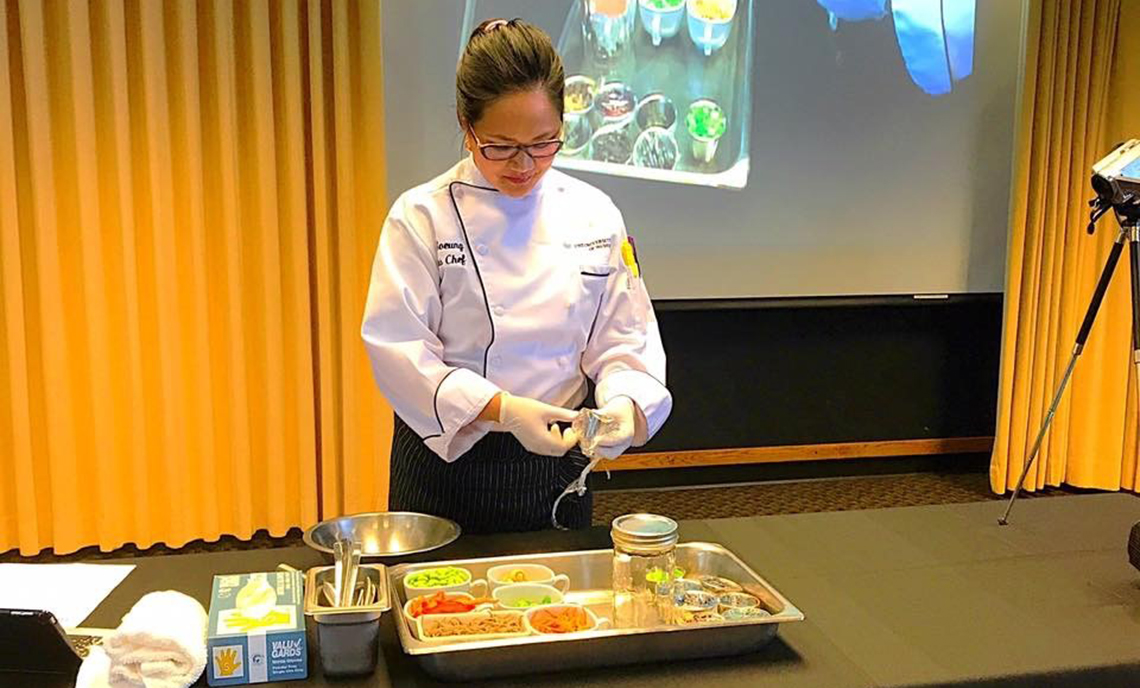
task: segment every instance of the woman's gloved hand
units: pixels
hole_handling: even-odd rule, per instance
[[[628,396],[617,396],[596,411],[600,414],[608,417],[614,422],[607,433],[598,437],[594,454],[609,459],[616,458],[625,452],[631,445],[634,439],[636,427],[636,411],[634,403]]]
[[[577,443],[577,435],[568,429],[564,432],[554,423],[558,421],[571,422],[577,416],[576,412],[525,397],[513,396],[503,391],[499,403],[499,424],[503,430],[511,433],[529,452],[549,456],[562,456]]]

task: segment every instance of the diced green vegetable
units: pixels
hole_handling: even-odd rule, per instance
[[[664,570],[658,567],[652,567],[646,571],[646,580],[650,582],[659,583],[668,582],[668,577]],[[674,567],[672,574],[673,579],[679,579],[683,578],[686,572],[682,567]]]
[[[686,118],[686,125],[690,133],[700,138],[711,139],[719,138],[725,131],[727,127],[727,118],[722,108],[714,104],[708,103],[701,103],[690,108]]]
[[[674,9],[680,6],[685,0],[645,0],[644,4],[653,9],[658,10],[665,10]]]
[[[506,605],[507,606],[515,608],[525,608],[543,604],[543,605],[552,603],[552,599],[549,595],[542,597],[541,601],[533,600],[526,598],[519,598]]]
[[[443,587],[462,584],[469,580],[470,575],[466,570],[455,567],[443,567],[424,570],[409,575],[406,580],[407,584],[412,587],[421,588]]]

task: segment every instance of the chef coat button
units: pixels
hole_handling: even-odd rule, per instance
[[[505,308],[501,306],[495,306],[493,309],[493,313],[497,316],[502,316],[505,312]]]
[[[476,247],[476,251],[481,255],[486,255],[488,252],[488,248],[485,244],[481,244]]]
[[[497,355],[496,355],[491,358],[491,362],[492,364],[497,366],[501,364],[502,360],[501,356]]]

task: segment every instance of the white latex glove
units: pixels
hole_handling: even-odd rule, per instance
[[[560,457],[577,443],[577,436],[569,429],[564,433],[554,423],[558,421],[572,422],[576,416],[576,412],[525,397],[512,396],[503,391],[500,398],[500,411],[499,424],[507,431],[514,435],[527,450],[537,454]]]
[[[633,443],[636,427],[636,412],[634,402],[627,396],[618,396],[602,407],[598,409],[598,413],[607,416],[616,421],[615,426],[608,432],[598,438],[595,455],[610,459],[616,458],[625,452]]]

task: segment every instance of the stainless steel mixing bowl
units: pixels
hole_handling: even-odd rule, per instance
[[[426,514],[411,512],[371,512],[344,516],[328,519],[309,528],[304,534],[303,539],[306,544],[331,558],[333,543],[340,538],[360,543],[363,559],[381,560],[433,550],[453,542],[462,533],[459,525],[448,519]]]

